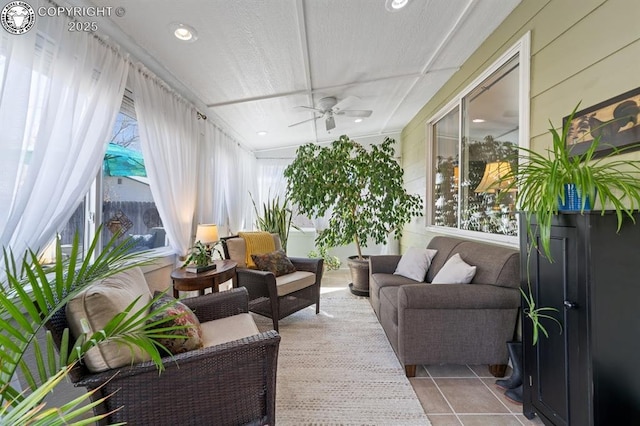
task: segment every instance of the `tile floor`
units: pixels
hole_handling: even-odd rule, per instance
[[[485,365],[471,366],[459,365],[418,366],[416,377],[409,379],[423,407],[433,426],[502,426],[543,425],[542,421],[537,418],[529,420],[521,413],[522,406],[514,403],[505,398],[502,390],[494,385],[496,378],[491,375]],[[336,271],[327,271],[323,277],[322,288],[326,291],[330,291],[338,287],[346,287],[350,281],[349,271],[343,269]]]

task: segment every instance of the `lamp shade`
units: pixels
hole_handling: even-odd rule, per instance
[[[492,162],[486,164],[484,173],[480,183],[478,185],[475,190],[476,193],[494,193],[500,190],[504,190],[511,184],[511,180],[505,180],[505,176],[511,173],[511,168],[509,163],[505,161],[501,161],[499,162]]]
[[[217,225],[213,224],[198,224],[195,240],[205,244],[215,242],[219,240],[218,233]]]

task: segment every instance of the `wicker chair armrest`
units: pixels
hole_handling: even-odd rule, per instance
[[[230,342],[191,351],[172,356],[163,357],[162,361],[165,371],[160,374],[153,361],[147,361],[125,367],[87,375],[74,384],[78,386],[83,386],[94,389],[108,381],[117,382],[126,382],[128,378],[146,375],[151,379],[161,377],[166,372],[183,368],[192,363],[215,364],[217,358],[221,359],[228,358],[230,354],[235,360],[244,356],[247,360],[264,356],[264,347],[271,347],[277,353],[280,341],[280,335],[272,330]],[[206,379],[205,366],[200,377],[193,377],[194,381]],[[141,377],[136,377],[136,383],[146,383]],[[236,374],[243,374],[241,370]]]
[[[295,266],[296,270],[305,271],[316,273],[323,271],[323,265],[324,259],[320,258],[307,258],[293,257],[289,257],[289,259],[293,264]]]
[[[201,323],[238,314],[248,312],[248,294],[246,288],[236,288],[228,291],[224,291],[216,293],[210,293],[205,295],[182,299],[181,302],[188,306],[196,315]]]
[[[237,274],[238,286],[245,287],[249,293],[249,300],[253,300],[262,297],[270,297],[271,294],[277,297],[276,277],[272,272],[246,268],[237,268]]]

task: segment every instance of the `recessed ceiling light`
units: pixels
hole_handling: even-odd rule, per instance
[[[264,136],[268,134],[268,132],[266,131],[259,131],[258,130],[257,135],[262,136]]]
[[[363,121],[363,120],[362,118],[358,118],[354,120],[355,123],[359,123]]]
[[[389,11],[392,12],[397,11],[404,7],[408,4],[408,0],[386,0],[385,4],[385,8]]]
[[[182,41],[192,42],[198,39],[197,34],[195,29],[185,24],[179,23],[171,23],[170,27],[175,37]]]
[[[481,123],[485,122],[485,120],[480,118],[475,118],[477,119],[473,119],[472,122],[477,123]]]

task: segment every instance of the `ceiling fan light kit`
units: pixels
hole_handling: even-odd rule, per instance
[[[338,102],[337,97],[325,97],[320,99],[317,104],[317,107],[309,106],[301,106],[297,107],[314,111],[314,117],[289,125],[289,127],[293,127],[305,123],[324,118],[326,131],[328,132],[336,127],[335,119],[334,116],[341,115],[351,117],[365,118],[370,116],[372,114],[372,110],[357,110],[347,109],[357,98],[353,96],[349,96]]]

